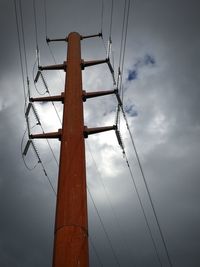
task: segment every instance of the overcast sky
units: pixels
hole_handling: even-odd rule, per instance
[[[131,2],[123,80],[124,88],[124,107],[137,148],[173,266],[180,267],[200,267],[200,215],[199,206],[200,196],[199,165],[200,149],[200,112],[199,108],[200,60],[200,5],[198,0],[136,0]],[[14,7],[14,1],[0,0],[0,31],[1,35],[0,50],[0,165],[0,267],[51,267],[52,256],[55,204],[55,195],[32,149],[27,152],[26,163],[31,168],[35,167],[31,172],[26,169],[21,156],[21,142],[26,126],[24,115],[24,100]],[[154,267],[159,265],[126,163],[113,131],[90,137],[86,140],[87,172],[87,183],[113,247],[115,258],[89,194],[88,197],[89,229],[90,239],[90,266],[117,266],[116,257],[120,266]],[[47,35],[52,38],[64,38],[72,31],[77,31],[84,35],[98,33],[101,28],[101,0],[57,0],[46,0],[47,12]],[[169,266],[144,185],[129,136],[121,117],[121,132],[129,162],[142,200],[163,266]],[[110,125],[114,125],[116,102],[114,95],[87,101],[84,105],[85,113],[85,123],[88,127]],[[37,96],[33,81],[36,46],[32,0],[22,0],[22,5],[29,77],[32,95]],[[113,89],[112,79],[107,65],[88,68],[83,71],[83,88],[88,91]],[[54,64],[50,51],[45,42],[45,28],[44,1],[35,0],[41,65]],[[124,1],[114,0],[112,36],[115,70],[117,70],[119,57]],[[35,143],[53,185],[56,190],[58,168],[45,139]],[[102,40],[99,38],[82,41],[82,59],[104,59],[106,55]],[[61,125],[51,104],[36,104],[45,131],[56,131]],[[53,72],[44,72],[47,83],[53,95],[62,91],[64,86],[64,73]],[[57,62],[61,63],[66,59],[66,43],[55,43],[50,45]],[[111,0],[104,2],[103,33],[106,42],[108,38],[109,31]],[[59,141],[50,141],[58,160],[59,157]],[[45,90],[40,80],[37,87],[41,93]],[[41,132],[40,126],[32,128],[34,132]],[[61,117],[62,105],[56,105]],[[35,119],[31,114],[31,126],[35,125]],[[22,146],[26,145],[26,134]]]

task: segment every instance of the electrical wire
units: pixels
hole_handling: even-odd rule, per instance
[[[18,45],[20,60],[21,73],[22,79],[23,89],[24,97],[24,101],[26,107],[26,93],[25,82],[25,78],[23,64],[22,52],[21,43],[20,37],[19,22],[17,10],[17,7],[16,0],[13,0],[14,4],[15,17],[16,21],[17,36],[18,38]]]
[[[46,94],[47,93],[47,89],[45,87],[46,90],[43,92],[42,92],[38,89],[37,84],[38,83],[34,82],[34,86],[36,90],[37,93],[42,96]],[[33,66],[32,73],[32,79],[34,80],[35,75],[34,71],[35,73],[35,69],[38,62],[38,58],[36,56],[36,60]]]
[[[46,92],[40,92],[40,91],[37,86],[36,84],[38,83],[34,82],[34,86],[36,90],[39,95],[45,95],[47,92],[49,96],[52,96],[49,88],[43,74],[41,72],[42,81],[46,90],[44,91]],[[56,107],[53,101],[51,101],[51,103],[55,111],[59,121],[61,124],[62,126],[62,122],[60,116]],[[33,67],[32,73],[33,81],[35,76],[34,72],[35,66],[36,68],[37,58],[36,60]]]
[[[120,233],[121,231],[121,234],[123,237],[122,228],[119,222],[118,218],[116,214],[115,209],[112,203],[108,193],[106,189],[106,187],[104,183],[96,162],[93,155],[89,145],[89,143],[87,143],[88,150],[94,163],[96,169],[99,175],[97,176],[100,177],[99,180],[100,181],[105,193],[110,206],[110,209],[113,214],[114,219],[117,226],[119,230]],[[125,248],[126,252],[128,250],[128,246],[124,239],[122,237],[123,243],[123,244]]]
[[[47,11],[46,0],[44,0],[44,17],[45,31],[46,39],[48,35],[47,32],[48,34],[48,31],[47,24],[48,26],[47,21]]]
[[[23,15],[22,11],[22,7],[21,0],[19,2],[20,13],[21,25],[22,38],[23,46],[24,53],[25,67],[26,74],[27,86],[27,91],[28,91],[26,96],[25,98],[25,102],[24,109],[28,108],[27,107],[27,99],[29,96],[29,82],[28,67],[27,59],[26,46],[25,38],[24,27]]]
[[[48,48],[49,50],[54,63],[54,64],[58,64],[57,63],[56,59],[51,48],[50,43],[47,43]],[[57,72],[62,83],[64,82],[62,75],[61,77],[60,71],[57,71]]]
[[[45,30],[46,40],[48,37],[48,22],[47,13],[47,9],[46,0],[42,0],[44,1],[44,18]],[[54,62],[54,64],[57,64],[57,62],[52,50],[49,42],[47,42],[47,45],[50,52],[52,58]],[[60,72],[56,72],[59,73],[60,78],[63,83],[64,81],[61,75],[60,76]]]
[[[62,121],[59,114],[57,109],[53,101],[51,102],[53,107],[55,111],[59,121],[62,127]],[[50,92],[51,91],[48,92],[49,96],[52,96]]]
[[[48,139],[46,139],[48,145],[52,154],[57,166],[59,166],[59,163],[52,148],[50,143]],[[40,126],[44,135],[44,132],[45,134],[43,126],[41,124]]]
[[[23,46],[24,51],[25,63],[26,76],[28,77],[28,70],[27,59],[26,48],[25,37],[24,28],[24,24],[22,10],[21,0],[19,0],[20,13],[21,23],[22,36]]]
[[[123,22],[121,38],[120,49],[120,53],[118,70],[117,87],[119,90],[120,95],[122,98],[122,102],[123,100],[123,94],[122,85],[123,75],[124,63],[126,48],[127,36],[128,28],[130,5],[130,0],[126,0],[125,0],[124,9]],[[128,3],[126,2],[128,1]]]
[[[51,95],[51,94],[46,82],[43,74],[41,72],[42,81],[46,90],[44,91],[46,92],[40,92],[36,84],[38,83],[34,82],[34,86],[36,90],[39,95],[45,95],[47,92],[50,97]],[[60,116],[56,107],[53,101],[51,101],[53,107],[55,111],[59,121],[61,124],[62,126],[62,122]],[[36,58],[35,64],[34,64],[32,73],[33,79],[34,81],[34,69],[36,65],[37,61],[37,60]]]
[[[100,33],[104,32],[103,31],[103,25],[104,11],[104,0],[101,0],[101,12],[100,25]]]
[[[57,195],[56,192],[56,190],[54,188],[49,176],[42,161],[40,163],[42,167],[43,171],[45,175],[46,176],[51,188],[52,189],[55,196]]]
[[[130,5],[130,0],[128,0],[128,6],[126,3],[127,0],[125,0],[124,11],[123,23],[122,30],[122,35],[121,39],[120,52],[119,65],[118,72],[117,87],[119,87],[120,94],[122,98],[122,104],[123,102],[123,87],[122,83],[123,73],[125,54],[128,28],[129,17]],[[169,254],[164,237],[160,224],[158,219],[153,201],[150,193],[146,179],[143,170],[139,157],[133,138],[126,116],[126,115],[123,109],[123,106],[120,106],[125,120],[126,124],[131,140],[136,156],[143,179],[147,192],[150,202],[156,221],[160,234],[165,250],[170,266],[172,266],[171,258],[170,258]],[[117,112],[118,114],[119,110],[119,106],[118,104]],[[126,25],[125,28],[125,34],[124,31],[124,25]],[[120,116],[117,114],[116,118],[117,116],[117,118]],[[126,4],[127,6],[127,12],[126,9]],[[125,15],[126,17],[126,23],[125,20]],[[123,37],[124,34],[124,39]]]
[[[110,238],[107,231],[106,230],[105,226],[103,222],[97,207],[90,191],[87,185],[87,190],[89,195],[94,207],[97,214],[103,230],[106,237],[109,243],[113,256],[118,266],[120,266],[120,264],[117,256],[114,250],[114,247],[113,246]]]
[[[152,209],[156,222],[164,247],[168,261],[168,262],[171,267],[173,266],[172,263],[167,246],[162,229],[157,215],[153,201],[151,195],[147,182],[143,169],[135,143],[129,125],[126,115],[125,111],[124,110],[122,105],[121,108],[122,112],[126,125],[131,141],[136,157],[139,167],[143,180],[147,193]]]
[[[33,148],[38,159],[37,163],[32,167],[32,168],[28,166],[25,160],[25,157],[23,155],[23,144],[25,136],[27,132],[27,127],[22,137],[21,144],[21,153],[22,159],[26,168],[30,171],[31,171],[36,168],[39,163],[41,164],[42,168],[43,171],[55,195],[56,195],[56,192],[50,179],[49,175],[48,175],[44,165],[42,161],[36,148],[36,146],[34,142],[32,141],[34,140],[31,141],[33,146]],[[31,127],[33,128],[30,129],[33,129],[36,125],[37,127],[37,124]]]
[[[119,95],[120,95],[122,99],[122,104],[123,102],[123,86],[122,82],[123,76],[124,63],[126,47],[127,34],[128,30],[129,13],[130,7],[130,0],[125,0],[124,5],[123,19],[122,26],[121,38],[120,47],[119,63],[118,67],[117,84],[117,88],[119,91]],[[116,110],[116,124],[118,124],[120,130],[120,107],[118,103],[118,106]]]
[[[139,192],[134,178],[133,173],[130,166],[127,156],[125,152],[126,151],[123,151],[123,155],[125,158],[126,163],[128,167],[132,182],[133,182],[134,188],[136,192],[138,200],[139,200],[140,205],[145,221],[150,237],[156,254],[157,259],[161,267],[163,266],[161,260],[160,256],[159,255],[155,240],[154,239],[153,234],[151,230],[150,225],[148,221],[148,219],[143,205]]]
[[[110,21],[109,34],[109,40],[111,41],[112,40],[111,36],[112,34],[112,30],[113,16],[113,8],[114,4],[113,6],[113,0],[112,0],[111,5]]]
[[[128,0],[127,13],[125,32],[124,42],[123,53],[122,59],[121,74],[121,84],[119,90],[121,91],[120,94],[121,92],[122,104],[123,102],[123,90],[122,85],[123,87],[122,83],[124,68],[124,64],[125,56],[126,48],[127,36],[128,28],[129,18],[130,4],[130,0]]]
[[[23,147],[24,139],[26,135],[28,128],[27,126],[26,129],[24,132],[24,133],[22,137],[21,144],[20,148],[21,146],[21,153],[22,159],[26,168],[30,171],[33,171],[31,170],[35,169],[39,162],[36,163],[33,167],[29,167],[26,162],[25,159],[25,157],[23,155]]]
[[[90,236],[89,237],[89,241],[94,251],[96,257],[99,263],[99,265],[103,267],[103,264],[100,257],[94,244]]]
[[[34,19],[35,33],[36,46],[36,50],[38,61],[38,67],[39,65],[39,52],[38,37],[38,33],[37,22],[36,7],[35,0],[33,0],[33,11]]]
[[[54,152],[48,139],[46,138],[47,143],[54,159],[57,165],[58,167],[59,165],[59,164]],[[41,123],[39,118],[39,122],[38,123],[42,130],[43,135],[45,133],[44,128]],[[39,117],[38,112],[37,114],[37,110],[33,104],[32,104],[34,108],[34,112],[35,111],[37,116],[36,119],[38,119]]]
[[[123,17],[122,30],[121,34],[120,49],[119,61],[118,68],[117,86],[118,89],[119,87],[120,76],[121,70],[122,54],[123,44],[124,29],[125,25],[126,11],[127,0],[125,0],[124,6]]]

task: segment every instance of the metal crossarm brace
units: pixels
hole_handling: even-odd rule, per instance
[[[30,102],[43,102],[54,101],[52,102],[57,101],[61,101],[63,104],[64,100],[64,93],[61,93],[61,95],[50,96],[44,97],[30,98],[30,100],[29,98]]]
[[[109,90],[107,91],[103,91],[93,92],[89,92],[83,91],[83,95],[82,98],[84,102],[89,98],[91,98],[107,95],[114,94],[116,90]]]
[[[87,128],[87,126],[84,127],[84,137],[87,138],[88,138],[88,135],[99,133],[112,130],[116,130],[117,129],[116,125],[112,125],[114,126],[99,127],[93,128]]]
[[[58,132],[45,133],[37,134],[30,134],[29,138],[32,139],[54,139],[59,138],[57,139],[61,140],[62,132],[61,128],[60,130],[59,128]]]
[[[52,65],[46,66],[39,66],[39,68],[38,66],[39,70],[43,71],[41,70],[65,70],[66,72],[67,65],[65,61],[63,64]]]
[[[81,40],[95,37],[102,37],[102,33],[97,33],[99,34],[85,36],[81,36]]]
[[[46,41],[47,43],[52,42],[64,41],[67,42],[67,38],[63,38],[53,39],[46,38]]]
[[[82,60],[81,66],[82,68],[83,71],[85,67],[87,67],[100,64],[107,63],[109,59],[105,58],[107,59],[101,60],[87,61]]]
[[[51,39],[47,37],[46,40],[47,43],[52,42],[56,42],[63,41],[68,42],[68,38],[67,37],[65,38],[61,38]],[[79,37],[82,39],[80,40],[96,37],[102,37],[102,33],[98,33],[98,34],[84,36]]]

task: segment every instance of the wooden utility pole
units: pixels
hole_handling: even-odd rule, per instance
[[[64,103],[63,122],[62,129],[57,132],[30,135],[30,138],[59,138],[61,141],[60,162],[59,171],[55,228],[53,263],[53,267],[71,267],[78,266],[85,267],[89,266],[88,239],[87,193],[86,180],[85,151],[84,138],[91,134],[116,129],[116,126],[112,126],[96,128],[88,128],[84,126],[83,109],[83,102],[88,98],[115,93],[116,90],[86,93],[82,88],[82,71],[85,67],[103,63],[110,64],[109,59],[85,62],[81,58],[81,40],[92,37],[101,36],[101,34],[82,37],[79,33],[71,32],[66,39],[46,40],[49,41],[62,41],[64,40],[68,42],[67,61],[60,65],[41,67],[39,71],[54,69],[63,69],[66,71],[65,90],[60,96],[34,98],[30,98],[30,102],[39,101],[61,101]]]

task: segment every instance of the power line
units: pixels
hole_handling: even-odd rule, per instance
[[[150,235],[151,240],[156,254],[156,256],[160,265],[161,266],[162,266],[161,259],[160,259],[156,244],[154,239],[153,236],[147,216],[140,196],[136,183],[131,169],[130,166],[126,153],[121,136],[120,131],[117,129],[115,133],[119,144],[121,148],[123,154],[123,158],[125,158],[126,163],[129,170],[134,187],[135,190],[141,207],[142,211],[146,224],[148,231]]]
[[[47,143],[54,159],[55,159],[57,166],[59,166],[59,164],[54,152],[48,139],[46,138]],[[38,121],[39,119],[39,124],[41,128],[43,133],[45,133],[44,129],[40,121],[39,116],[36,109],[34,105],[32,103],[32,106],[34,110],[35,114],[37,118]]]
[[[56,192],[54,188],[50,178],[41,159],[38,152],[35,144],[33,140],[32,139],[32,144],[35,152],[38,158],[40,164],[41,164],[43,172],[44,172],[45,176],[46,176],[51,188],[53,191],[55,196],[56,196]]]
[[[124,7],[123,17],[122,30],[121,34],[120,49],[120,54],[119,58],[118,73],[117,84],[117,88],[119,88],[119,83],[120,79],[119,81],[121,69],[121,59],[122,55],[123,41],[124,37],[123,39],[124,33],[125,22],[126,12],[126,7],[127,1],[125,0]]]
[[[35,33],[36,47],[36,48],[40,48],[38,46],[38,35],[37,20],[36,7],[35,0],[33,0],[33,9],[34,21]]]
[[[122,84],[123,73],[124,65],[125,54],[126,48],[127,35],[128,29],[129,16],[130,6],[130,0],[128,0],[127,11],[127,13],[125,25],[126,25],[125,28],[125,32],[124,41],[122,54],[121,67],[121,73],[120,80],[121,78],[120,86],[119,91],[120,89],[120,93],[122,97],[122,101],[123,101],[123,97]]]
[[[36,59],[36,60],[34,64],[32,73],[33,79],[34,80],[34,71],[37,61],[39,64],[39,50],[37,34],[37,16],[36,11],[35,0],[33,0],[34,17],[35,25],[35,29],[36,47],[37,52]],[[47,93],[51,96],[50,90],[48,87],[43,74],[41,71],[40,75],[45,88],[46,88],[45,92],[40,92],[37,86],[35,81],[34,81],[34,85],[36,90],[40,95],[44,95]],[[44,0],[44,12],[45,28],[46,36],[47,34],[47,13],[46,0]],[[53,107],[55,111],[60,123],[62,124],[62,122],[56,107],[53,101],[51,101]],[[57,64],[55,58],[51,49],[49,45],[48,43],[48,45],[49,49],[55,63],[56,64]]]
[[[23,147],[24,139],[27,133],[28,127],[26,127],[26,130],[25,130],[21,140],[21,147],[20,145],[21,149],[21,153],[22,159],[26,168],[30,171],[33,171],[31,170],[35,169],[39,162],[36,163],[32,168],[28,166],[23,155]]]
[[[39,50],[38,37],[38,33],[37,20],[36,7],[35,0],[33,0],[33,11],[34,19],[35,33],[36,49],[36,57],[38,60],[37,64],[39,67],[40,62],[39,61]]]
[[[168,262],[171,267],[173,266],[172,263],[169,253],[164,236],[159,221],[155,208],[151,195],[146,179],[145,175],[144,174],[143,168],[139,157],[136,147],[133,137],[132,133],[131,133],[127,118],[124,110],[122,106],[121,107],[122,113],[126,123],[127,130],[128,130],[131,141],[136,157],[139,167],[147,193],[149,199],[153,212],[156,222],[164,247],[168,261]]]
[[[45,95],[47,93],[47,89],[45,87],[46,90],[44,92],[40,92],[40,91],[37,86],[37,83],[34,81],[34,85],[36,92],[40,95]],[[34,76],[35,76],[34,72],[36,65],[38,62],[38,57],[36,57],[35,63],[34,63],[32,71],[32,79],[34,80]]]
[[[94,163],[96,169],[99,175],[100,179],[99,179],[105,192],[106,196],[110,206],[110,209],[112,212],[117,226],[123,237],[122,229],[117,216],[115,210],[115,209],[112,203],[108,193],[106,189],[106,187],[104,183],[101,175],[97,166],[97,164],[95,160],[89,145],[87,142],[89,152],[91,156]],[[127,244],[123,238],[122,238],[125,248],[126,246],[126,251],[128,247]]]
[[[37,82],[34,81],[34,84],[34,86],[36,90],[39,95],[45,95],[47,92],[49,96],[52,96],[49,88],[43,74],[42,73],[41,71],[40,74],[40,75],[44,86],[46,90],[44,92],[40,92],[37,86]],[[57,109],[53,101],[50,101],[55,111],[59,121],[62,126],[62,121],[59,114]],[[34,71],[37,61],[37,58],[33,67],[32,75],[33,79],[34,80]]]
[[[46,39],[48,35],[47,34],[47,11],[46,0],[44,0],[44,17],[45,27],[45,31]]]
[[[120,264],[117,256],[115,252],[110,238],[107,232],[101,217],[97,207],[90,191],[87,185],[87,190],[89,195],[91,199],[96,212],[100,221],[102,228],[107,239],[109,243],[113,256],[118,266],[120,266]]]
[[[53,101],[51,102],[53,107],[55,111],[59,121],[62,127],[62,121],[59,114],[57,109]],[[49,96],[52,96],[50,92],[51,91],[48,92]]]
[[[126,0],[125,0],[124,5],[123,19],[121,36],[120,49],[119,63],[118,67],[117,86],[118,91],[119,89],[119,94],[122,98],[122,104],[123,102],[123,85],[122,83],[123,75],[124,61],[125,57],[126,45],[128,26],[129,16],[130,4],[130,0]],[[119,115],[120,111],[120,107],[118,103],[118,106],[116,110],[116,124],[118,123],[120,128],[120,117]],[[128,3],[126,2],[128,1]]]
[[[103,267],[103,264],[100,257],[94,244],[90,236],[89,237],[89,241],[93,249],[97,259],[99,263],[99,265]]]
[[[22,9],[21,0],[19,0],[20,13],[21,23],[22,36],[23,44],[24,53],[25,61],[25,65],[27,80],[28,78],[28,70],[27,61],[26,46],[25,41],[24,26],[23,18]]]
[[[136,156],[145,186],[150,202],[153,212],[159,231],[165,250],[168,260],[170,266],[172,267],[172,263],[164,237],[158,218],[152,198],[150,193],[146,179],[143,170],[139,157],[133,138],[123,107],[123,86],[122,82],[123,74],[124,63],[126,47],[127,35],[129,18],[130,4],[130,0],[128,0],[127,13],[125,11],[126,9],[126,2],[127,0],[125,0],[124,15],[123,21],[122,34],[121,44],[120,51],[120,58],[119,63],[118,80],[117,84],[119,87],[120,94],[122,97],[122,105],[118,105],[116,118],[118,119],[119,118],[119,114],[120,108],[121,108],[126,124],[131,140]],[[124,31],[124,25],[126,25],[125,28],[125,36],[123,33]],[[125,20],[125,13],[126,13],[126,19],[126,23]],[[123,39],[123,35],[124,35],[124,40],[122,40]],[[123,50],[122,47],[122,42],[123,44]],[[120,82],[120,87],[119,85]]]
[[[147,216],[143,205],[142,202],[137,186],[134,178],[133,173],[130,166],[127,156],[125,152],[125,150],[123,154],[125,156],[125,160],[128,167],[135,190],[141,207],[142,211],[146,224],[151,240],[156,254],[157,259],[161,267],[162,265],[162,264],[158,251],[155,241],[153,237],[153,236]]]
[[[103,25],[104,11],[104,0],[101,0],[101,13],[100,26],[100,31],[102,34],[103,30]]]
[[[54,152],[48,139],[46,139],[48,145],[52,154],[55,161],[57,165],[58,167],[59,165],[59,164]],[[41,125],[40,125],[42,129],[42,132],[45,133],[44,130],[43,126]]]
[[[48,175],[44,165],[40,156],[36,147],[35,143],[31,139],[32,146],[36,155],[38,160],[36,164],[31,168],[28,166],[25,160],[25,158],[23,154],[23,144],[25,136],[27,132],[27,127],[22,137],[21,144],[21,151],[22,159],[26,168],[30,171],[31,171],[36,168],[39,163],[41,164],[42,168],[43,171],[55,195],[56,197],[56,192],[54,188],[50,178],[49,175]],[[33,129],[36,125],[35,125],[31,128]]]
[[[113,39],[111,37],[112,33],[112,29],[113,17],[113,0],[112,0],[111,5],[111,10],[110,17],[110,21],[109,34],[109,40]]]
[[[23,64],[22,53],[21,42],[20,38],[19,23],[18,15],[17,11],[17,7],[16,0],[13,0],[14,2],[15,17],[16,21],[17,34],[18,40],[18,45],[20,60],[21,73],[22,79],[23,88],[25,105],[26,107],[26,96],[25,81],[24,73]]]

